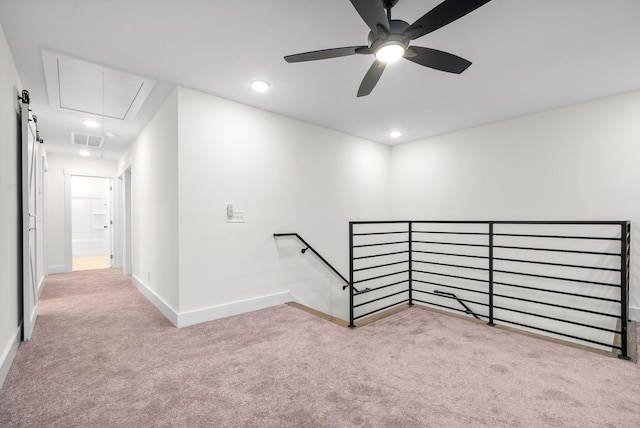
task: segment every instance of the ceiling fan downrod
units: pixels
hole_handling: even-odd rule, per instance
[[[382,0],[383,4],[383,8],[386,10],[387,18],[390,22],[392,19],[391,14],[391,10],[395,4],[399,1],[397,0]]]

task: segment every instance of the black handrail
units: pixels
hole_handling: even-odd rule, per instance
[[[480,320],[479,316],[468,307],[464,302],[464,301],[459,298],[453,293],[440,291],[441,290],[434,290],[434,294],[441,295],[447,297],[452,298],[458,301],[464,308],[466,313],[471,315],[477,319]]]
[[[304,244],[305,248],[300,249],[303,255],[308,249],[314,254],[328,267],[340,278],[345,282],[345,285],[342,287],[344,291],[350,284],[349,280],[348,280],[339,272],[324,258],[309,244],[297,233],[280,233],[274,234],[274,238],[281,237],[294,237]],[[359,291],[354,288],[354,290],[359,293]]]

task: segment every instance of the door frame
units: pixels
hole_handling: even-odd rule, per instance
[[[110,180],[111,191],[109,196],[110,200],[110,228],[109,232],[110,236],[111,256],[109,263],[113,268],[113,260],[117,258],[115,255],[119,248],[114,241],[116,220],[113,215],[114,205],[114,178],[109,176],[96,175],[92,175],[84,173],[75,173],[66,169],[65,168],[64,173],[65,199],[65,272],[73,272],[72,233],[72,177],[77,176],[77,177],[100,178]]]

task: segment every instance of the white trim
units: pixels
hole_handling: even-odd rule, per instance
[[[37,291],[38,301],[40,297],[44,288],[45,280],[46,276],[43,275],[39,283],[37,289]]]
[[[640,307],[630,307],[629,312],[629,319],[636,321],[640,321]]]
[[[298,301],[289,291],[279,293],[221,305],[192,311],[178,314],[178,320],[177,327],[184,327],[244,313],[258,310],[278,305],[293,301]]]
[[[71,179],[72,175],[65,172],[64,175],[65,199],[65,211],[64,215],[65,225],[65,272],[72,272],[72,226],[71,221],[72,205],[71,190],[72,192]]]
[[[148,287],[136,276],[132,274],[132,283],[174,326],[178,326],[178,318],[179,314],[168,304],[152,290]]]
[[[21,322],[17,329],[12,338],[5,348],[0,358],[0,389],[2,386],[10,369],[20,344],[22,326]]]
[[[71,272],[69,271],[66,265],[59,265],[57,266],[49,266],[47,269],[47,273],[50,274],[55,274]]]

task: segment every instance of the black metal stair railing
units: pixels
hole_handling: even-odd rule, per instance
[[[489,325],[501,324],[602,349],[617,349],[621,358],[629,359],[628,326],[629,307],[630,223],[625,221],[371,221],[367,222],[350,222],[350,280],[345,282],[367,288],[365,293],[354,290],[350,294],[350,326],[355,327],[355,320],[404,304],[417,304],[459,312],[486,320]],[[454,299],[460,306],[447,304]]]
[[[342,288],[344,290],[349,287],[350,283],[336,268],[323,257],[307,242],[297,233],[278,233],[274,234],[274,238],[285,237],[294,237],[298,239],[305,247],[300,250],[303,255],[306,251],[310,251],[345,283]],[[357,294],[360,291],[355,290]]]

